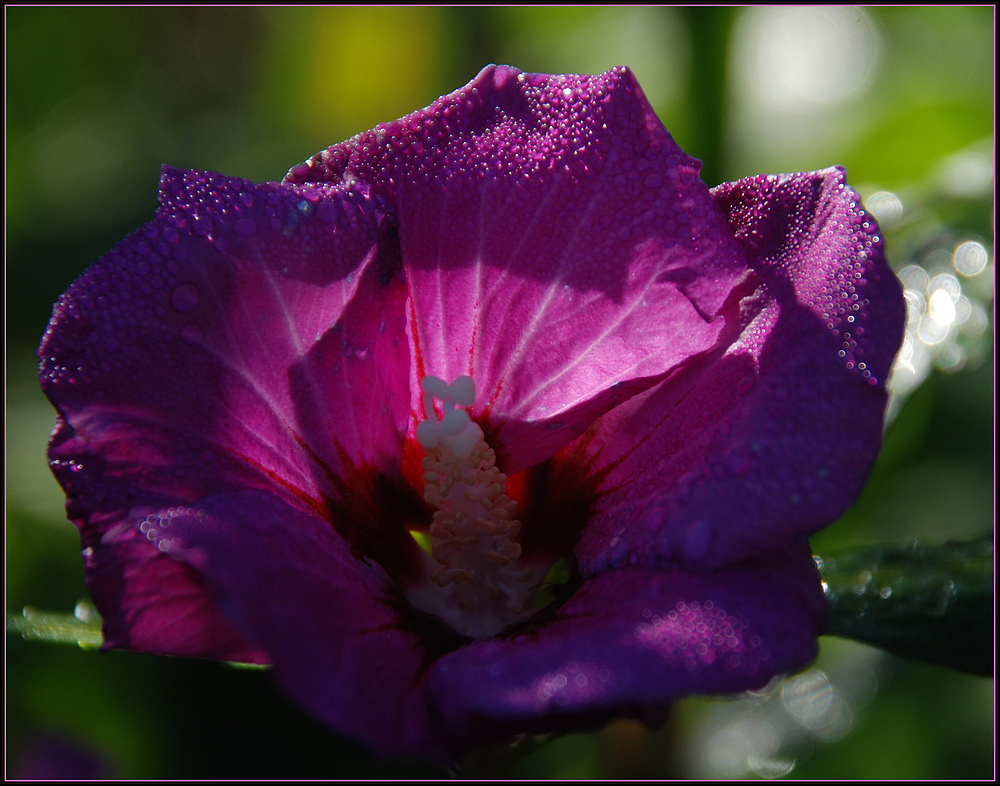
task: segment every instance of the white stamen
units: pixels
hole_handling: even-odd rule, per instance
[[[475,385],[471,377],[459,377],[449,385],[439,378],[428,376],[422,380],[424,410],[428,419],[417,424],[416,437],[427,453],[423,461],[425,499],[436,508],[428,533],[433,540],[430,552],[436,564],[429,572],[434,586],[417,587],[406,593],[413,605],[441,616],[459,632],[476,637],[493,636],[520,618],[536,587],[531,568],[518,563],[522,549],[516,538],[521,526],[515,518],[517,504],[506,495],[506,476],[495,466],[496,454],[485,442],[483,432],[463,408],[475,403]],[[435,399],[441,402],[442,415],[438,418]]]
[[[474,382],[468,377],[460,377],[450,386],[439,378],[428,376],[421,381],[424,392],[424,408],[429,418],[417,425],[417,439],[425,449],[444,445],[449,448],[456,458],[466,458],[474,446],[483,439],[483,433],[479,426],[471,421],[468,414],[457,406],[470,406],[474,403],[475,391]],[[437,416],[432,401],[436,398],[441,400],[444,412],[440,421],[429,419]]]

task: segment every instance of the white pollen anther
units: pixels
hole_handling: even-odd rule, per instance
[[[407,594],[416,607],[438,614],[460,633],[475,637],[492,636],[522,618],[524,610],[537,585],[532,568],[518,563],[522,547],[516,539],[521,525],[515,518],[517,505],[506,493],[507,476],[495,465],[496,455],[485,441],[483,431],[463,408],[475,404],[475,384],[469,376],[458,377],[449,385],[439,378],[427,376],[421,382],[426,420],[417,424],[416,438],[427,453],[423,461],[425,500],[436,508],[428,532],[432,540],[430,554],[436,564],[429,572],[434,587],[418,588]],[[440,402],[440,418],[434,400]]]
[[[467,412],[457,407],[471,406],[475,399],[475,385],[471,377],[459,377],[450,386],[438,377],[428,376],[422,380],[421,386],[424,392],[424,408],[429,418],[417,425],[416,435],[419,443],[426,449],[441,445],[451,449],[456,457],[463,458],[469,455],[473,447],[482,440],[483,434],[479,426],[471,421]],[[437,420],[434,405],[434,398],[441,400],[444,412],[441,419]]]
[[[471,377],[465,376],[456,378],[448,388],[448,393],[454,403],[458,405],[467,407],[472,406],[475,400],[475,384]]]

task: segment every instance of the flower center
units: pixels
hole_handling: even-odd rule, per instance
[[[406,594],[413,606],[440,616],[461,634],[480,638],[492,636],[525,616],[525,609],[541,578],[538,571],[519,563],[522,548],[516,539],[521,525],[514,517],[518,505],[506,494],[506,477],[495,465],[496,456],[485,440],[482,430],[461,407],[471,406],[475,399],[475,386],[471,377],[461,376],[449,385],[439,378],[427,376],[422,381],[426,419],[417,425],[416,436],[426,453],[423,464],[426,501],[436,508],[430,528],[430,554],[435,563],[429,572],[432,582],[411,588]],[[438,420],[434,399],[441,401],[443,413]]]

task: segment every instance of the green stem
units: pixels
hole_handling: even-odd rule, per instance
[[[692,141],[684,149],[703,161],[702,178],[710,187],[719,184],[725,175],[724,146],[727,97],[727,80],[731,34],[738,10],[731,7],[686,7],[681,9],[688,25],[692,47],[692,58],[688,92],[688,104],[692,112]]]
[[[828,554],[816,558],[831,609],[829,633],[873,644],[899,655],[982,675],[993,675],[994,620],[993,545],[991,538],[965,542],[951,542],[931,547],[918,545],[916,541],[905,547],[874,546],[856,550]]]

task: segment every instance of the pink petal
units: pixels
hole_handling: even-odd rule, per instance
[[[247,642],[211,602],[200,577],[186,565],[165,557],[147,538],[152,529],[143,520],[143,531],[136,525],[121,524],[99,536],[100,528],[92,525],[83,531],[84,558],[88,587],[95,604],[101,612],[105,648],[120,648],[137,651],[253,663],[269,663],[267,653]]]
[[[307,515],[265,492],[245,491],[206,499],[197,508],[179,511],[160,526],[158,544],[175,558],[193,565],[205,576],[218,607],[246,637],[267,651],[280,684],[299,704],[339,732],[366,743],[383,755],[436,757],[441,754],[425,707],[423,672],[430,656],[417,626],[401,618],[393,585],[378,565],[355,557],[330,524]]]
[[[742,255],[698,175],[699,163],[681,151],[656,117],[631,73],[622,68],[597,77],[529,75],[506,67],[488,67],[466,87],[441,99],[426,109],[335,146],[289,173],[289,181],[367,182],[397,208],[400,242],[410,290],[410,336],[414,350],[413,409],[420,413],[419,378],[429,373],[447,380],[469,374],[478,385],[475,412],[486,414],[507,471],[517,471],[547,458],[584,431],[596,417],[715,344],[723,322],[716,316],[746,266]]]
[[[666,565],[711,568],[791,543],[833,521],[856,499],[881,444],[886,378],[901,340],[904,314],[900,286],[885,261],[876,223],[861,209],[857,194],[843,185],[843,173],[836,169],[777,178],[758,177],[719,187],[712,194],[728,212],[733,230],[746,249],[756,276],[742,301],[725,349],[705,356],[678,375],[608,414],[579,455],[593,473],[602,472],[599,510],[577,549],[581,565],[588,574],[623,564]]]
[[[800,668],[817,654],[816,638],[826,624],[827,607],[808,548],[796,548],[714,572],[689,574],[682,571],[652,572],[637,567],[609,572],[585,581],[545,625],[510,638],[476,642],[441,659],[430,673],[428,688],[443,730],[459,749],[516,733],[558,731],[568,725],[598,724],[613,717],[636,717],[655,724],[664,721],[670,702],[690,693],[726,693],[763,687],[774,675]]]
[[[208,608],[200,582],[159,553],[152,544],[121,533],[135,522],[134,508],[164,509],[236,487],[270,488],[303,508],[321,508],[342,491],[336,483],[362,465],[374,473],[398,473],[410,399],[402,369],[408,366],[404,321],[405,288],[392,232],[378,198],[361,189],[260,185],[216,175],[165,169],[158,216],[89,269],[61,298],[40,349],[43,387],[60,413],[49,451],[52,468],[68,494],[68,513],[81,529],[92,585],[112,642],[127,641],[130,648],[175,653],[161,633],[115,619],[187,617],[192,642],[202,635],[208,654],[229,643],[212,644],[218,616]],[[151,575],[166,576],[163,595],[151,591]]]

